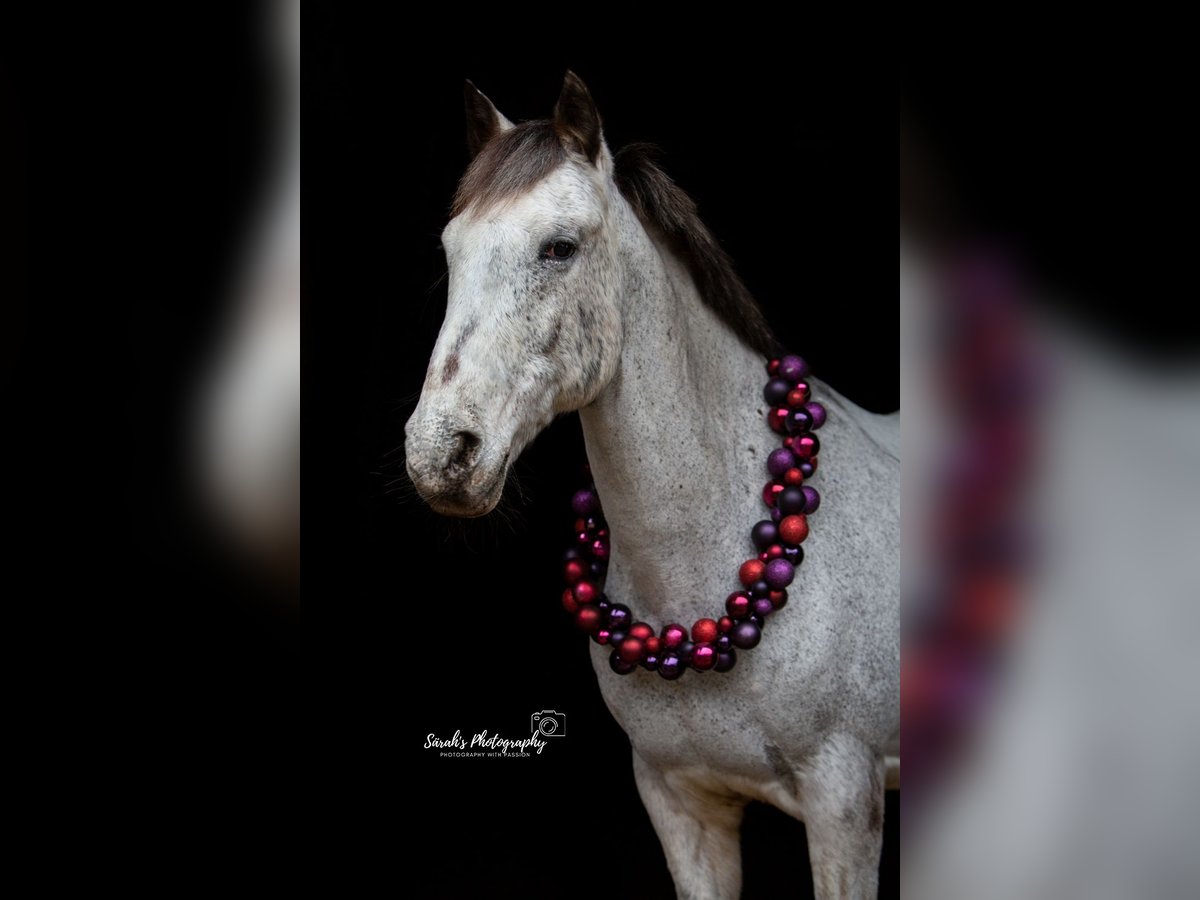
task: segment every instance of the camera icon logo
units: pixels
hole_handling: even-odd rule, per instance
[[[531,732],[544,737],[558,737],[565,736],[566,717],[564,713],[560,713],[553,710],[544,710],[531,715]]]

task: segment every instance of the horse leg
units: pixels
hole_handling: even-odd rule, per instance
[[[833,735],[818,753],[791,772],[796,799],[795,809],[786,809],[806,823],[815,896],[821,900],[875,899],[878,894],[878,870],[882,845],[886,763],[883,756],[876,756],[865,744],[845,735]]]
[[[634,750],[633,757],[635,778],[641,798],[659,838],[680,900],[732,900],[740,895],[741,869],[739,830],[745,803],[743,798],[710,790],[669,772],[664,772],[648,764]]]

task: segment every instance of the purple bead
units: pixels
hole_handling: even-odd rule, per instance
[[[636,663],[628,662],[621,658],[617,649],[614,649],[610,655],[609,662],[611,669],[618,674],[623,675],[629,674],[636,667]]]
[[[784,558],[769,560],[766,566],[764,579],[772,590],[783,590],[792,582],[794,575],[794,566]]]
[[[793,383],[803,378],[808,372],[808,367],[805,361],[797,355],[790,354],[781,358],[779,369],[779,377]]]
[[[767,468],[769,473],[775,478],[782,477],[787,470],[795,466],[795,457],[789,449],[782,447],[772,451],[768,456],[767,461]]]
[[[736,652],[732,649],[717,653],[717,660],[713,670],[719,672],[726,672],[733,668],[736,663]]]
[[[773,612],[775,608],[770,598],[764,597],[754,600],[754,615],[764,619]]]
[[[611,608],[611,603],[607,600],[606,595],[601,595],[601,599],[595,603],[597,609],[602,615],[607,613]]]
[[[764,388],[763,395],[765,402],[774,407],[783,406],[792,387],[792,383],[782,378],[776,378],[770,379]]]
[[[804,405],[812,420],[812,428],[815,430],[820,428],[825,424],[827,417],[827,412],[824,406],[820,402],[812,401]]]
[[[606,563],[597,561],[599,562],[593,562],[590,567],[593,576],[598,579],[606,572]]]
[[[727,634],[724,634],[719,636],[714,646],[718,653],[726,652],[731,649],[732,645],[730,638]]]
[[[801,461],[798,467],[805,479],[811,478],[816,470],[816,464],[811,460]]]
[[[677,653],[668,652],[661,657],[657,670],[660,676],[667,680],[674,680],[680,677],[683,673],[685,667],[684,663]]]
[[[627,638],[627,632],[623,629],[619,630],[610,630],[610,642],[615,646],[619,646]]]
[[[794,547],[784,546],[784,559],[789,562],[795,567],[800,565],[804,558],[804,553],[803,548],[798,546]]]
[[[564,563],[573,560],[582,558],[582,552],[579,548],[571,547],[564,552],[563,559]]]
[[[695,644],[691,641],[684,641],[676,650],[676,654],[685,665],[690,664]]]
[[[653,671],[659,666],[660,660],[658,656],[650,654],[644,657],[640,663],[645,669]]]
[[[742,621],[736,623],[730,635],[732,643],[737,647],[743,649],[749,649],[755,647],[761,639],[761,631],[757,625],[749,621]]]
[[[608,626],[610,631],[624,631],[628,626],[632,624],[632,618],[630,609],[623,604],[618,603],[611,606],[608,612]]]
[[[810,429],[812,424],[812,418],[805,408],[790,410],[785,421],[785,428],[789,434],[795,435],[806,431]]]
[[[772,508],[771,513],[771,520],[777,524],[783,517],[783,513],[777,508]]]
[[[756,598],[767,595],[771,589],[769,584],[768,584],[765,579],[758,581],[751,585],[750,592],[751,596]]]
[[[804,514],[810,514],[816,511],[820,505],[820,494],[815,488],[805,485],[801,489],[805,497],[805,503]]]
[[[789,486],[784,488],[777,497],[776,506],[784,515],[790,515],[802,513],[805,505],[805,495],[800,487]]]
[[[575,493],[572,498],[572,508],[577,515],[585,518],[592,515],[598,507],[598,499],[596,493],[589,489],[584,489]]]
[[[755,525],[752,530],[751,537],[754,544],[759,550],[765,550],[773,544],[778,542],[778,530],[774,522],[767,520],[762,520]]]

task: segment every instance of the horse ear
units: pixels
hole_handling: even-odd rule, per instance
[[[512,122],[502,115],[491,102],[470,80],[466,80],[464,86],[464,95],[467,129],[468,148],[472,159],[486,143],[495,136],[514,127]]]
[[[568,70],[564,78],[563,86],[554,111],[554,126],[561,139],[574,146],[594,164],[600,152],[602,140],[601,120],[594,102],[584,82],[572,71]]]

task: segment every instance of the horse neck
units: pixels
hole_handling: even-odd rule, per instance
[[[704,565],[688,565],[696,553],[711,557],[723,545],[744,543],[748,504],[747,465],[754,462],[760,470],[767,448],[758,393],[763,364],[702,301],[685,264],[646,232],[628,205],[621,204],[621,257],[623,268],[623,348],[618,372],[597,399],[580,412],[589,459],[612,535],[612,570],[621,569],[620,583],[635,594],[639,613],[677,617],[712,613],[713,596]]]

